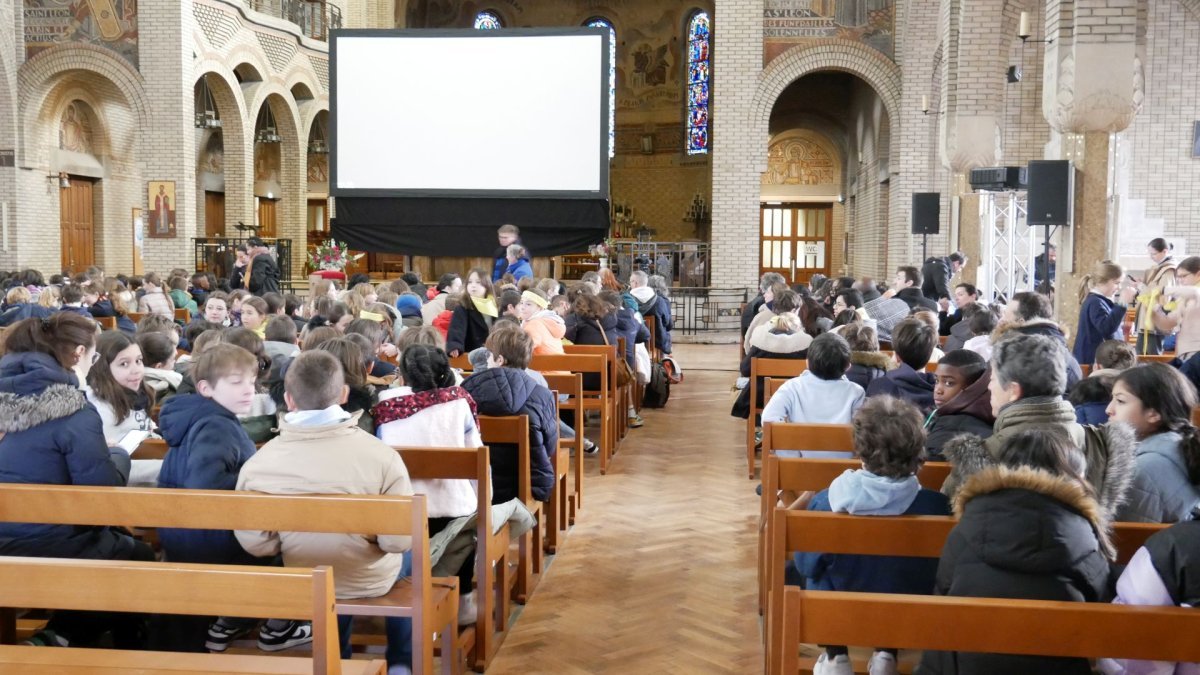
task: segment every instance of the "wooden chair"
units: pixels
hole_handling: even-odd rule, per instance
[[[191,312],[185,308],[176,308],[174,311],[174,318],[176,321],[180,321],[186,324],[191,321]]]
[[[628,408],[626,403],[628,387],[622,388],[618,386],[617,377],[617,371],[618,345],[572,345],[564,346],[565,353],[569,355],[574,354],[589,354],[600,355],[605,358],[605,366],[607,371],[606,382],[607,386],[606,393],[608,399],[612,402],[613,414],[608,416],[609,434],[612,441],[612,448],[609,459],[615,454],[619,446],[619,442],[623,436],[622,427],[627,424],[626,412]],[[584,395],[594,395],[595,392],[585,390]]]
[[[461,354],[458,356],[449,358],[451,367],[461,370],[465,374],[473,373],[473,367],[469,360],[468,356],[465,354]]]
[[[1200,407],[1195,407],[1197,408],[1193,408],[1191,415],[1191,422],[1193,426],[1200,426]]]
[[[1080,366],[1083,377],[1089,377],[1091,373],[1093,368],[1092,364],[1081,364]]]
[[[764,408],[771,398],[790,378],[764,378],[764,389],[763,406]]]
[[[134,312],[129,312],[125,315],[136,325],[146,316],[146,313]]]
[[[656,319],[652,316],[644,316],[644,322],[649,334],[649,339],[646,345],[649,354],[651,358],[652,363],[661,361],[662,357],[657,343],[656,334]]]
[[[940,348],[944,348],[948,340],[948,336],[939,336],[938,340],[938,344]]]
[[[751,359],[751,371],[748,385],[749,389],[749,415],[747,419],[747,429],[746,446],[748,469],[748,477],[753,480],[755,473],[755,434],[757,418],[762,409],[764,404],[758,400],[757,382],[762,378],[790,378],[798,376],[806,369],[806,361],[790,359],[772,359],[756,357]]]
[[[583,375],[596,374],[600,379],[600,389],[595,391],[585,391],[581,400],[585,411],[592,410],[598,411],[601,417],[600,460],[600,470],[602,475],[607,473],[609,461],[612,455],[613,443],[611,420],[615,412],[615,404],[609,395],[608,370],[605,357],[597,354],[566,354],[564,355],[536,355],[531,359],[530,367],[540,372],[571,372]]]
[[[131,453],[130,458],[136,460],[164,460],[169,448],[166,441],[162,439],[146,439]]]
[[[559,394],[567,396],[567,401],[558,401],[559,409],[573,410],[575,425],[575,440],[560,440],[560,444],[574,448],[574,486],[568,495],[567,524],[574,525],[577,511],[581,508],[584,478],[583,464],[584,448],[584,409],[582,403],[582,376],[578,373],[546,373],[544,375],[550,388]]]
[[[540,578],[543,567],[543,531],[545,527],[541,502],[533,497],[531,487],[529,421],[527,416],[494,417],[481,415],[479,419],[482,439],[489,447],[495,444],[515,445],[518,458],[518,497],[535,517],[537,522],[534,528],[519,538],[519,557],[515,595],[515,600],[520,604],[526,604]]]
[[[489,448],[484,446],[476,448],[429,448],[397,447],[411,479],[429,480],[438,479],[466,479],[475,481],[477,486],[476,552],[475,567],[477,614],[474,629],[460,632],[458,647],[464,653],[470,652],[473,641],[472,667],[481,672],[487,668],[507,635],[510,610],[509,596],[513,582],[508,570],[507,556],[510,545],[509,528],[505,526],[494,532],[491,515],[491,490]]]
[[[4,587],[4,603],[10,606],[89,611],[107,611],[204,616],[273,617],[312,621],[312,657],[176,653],[75,648],[55,649],[9,645],[0,646],[0,670],[7,672],[157,672],[186,673],[384,673],[387,665],[383,660],[347,661],[340,660],[332,568],[323,565],[315,569],[42,558],[0,557],[0,587]]]
[[[390,592],[377,598],[337,600],[333,610],[338,614],[361,616],[410,616],[413,622],[413,672],[428,675],[433,672],[434,635],[441,635],[442,673],[455,673],[460,660],[454,656],[458,606],[457,578],[431,578],[425,497],[402,497],[347,495],[271,495],[254,492],[12,484],[0,486],[0,517],[5,522],[27,522],[65,525],[167,527],[193,529],[256,530],[280,532],[363,533],[412,537],[412,576],[398,581]],[[15,633],[11,624],[0,627],[0,635]],[[257,605],[246,604],[256,617],[264,615]],[[6,606],[28,606],[32,603],[9,602],[5,596]]]
[[[783,599],[784,591],[784,569],[792,554],[799,552],[821,552],[838,554],[904,556],[935,558],[940,556],[948,534],[957,523],[957,518],[942,516],[922,516],[870,517],[822,512],[801,511],[778,508],[772,512],[772,532],[768,547],[768,608],[765,615],[768,659],[767,670],[775,673],[781,656],[784,625]],[[1168,526],[1160,524],[1116,523],[1113,538],[1119,562],[1126,562],[1150,535]],[[875,633],[865,644],[903,647]],[[1060,628],[1054,634],[1055,639],[1061,639],[1066,633]],[[905,617],[901,623],[909,623],[912,619],[908,614],[891,614]],[[844,594],[844,598],[860,594]],[[938,624],[944,632],[946,624]]]
[[[116,317],[94,317],[95,321],[100,325],[103,330],[115,330],[117,327],[117,322]]]
[[[1137,359],[1139,363],[1155,363],[1170,364],[1177,356],[1172,353],[1171,354],[1153,355],[1138,355]]]

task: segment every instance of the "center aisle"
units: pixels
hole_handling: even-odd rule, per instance
[[[487,673],[493,675],[540,673],[761,673],[761,646],[755,595],[756,519],[755,483],[744,478],[744,422],[729,415],[738,351],[736,345],[676,345],[676,354],[685,370],[685,383],[673,387],[667,408],[644,411],[645,427],[630,430],[607,476],[600,476],[595,461],[588,461],[583,511]]]

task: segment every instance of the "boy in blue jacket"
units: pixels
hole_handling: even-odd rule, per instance
[[[921,488],[916,475],[923,460],[925,440],[922,415],[912,403],[890,396],[879,396],[868,400],[859,410],[852,423],[854,452],[863,461],[863,469],[845,472],[833,481],[829,488],[816,494],[808,504],[808,510],[846,513],[866,516],[932,515],[949,516],[951,512],[948,498],[939,492]],[[795,556],[795,563],[809,590],[824,590],[879,593],[930,594],[934,588],[938,558],[928,558],[800,553]],[[814,666],[814,675],[854,673],[846,646],[828,646]],[[876,649],[868,671],[872,673],[896,672],[896,649]]]
[[[911,317],[902,321],[893,329],[892,338],[897,367],[871,382],[866,389],[866,396],[890,395],[907,400],[917,405],[922,413],[927,415],[934,409],[934,386],[936,379],[934,375],[925,371],[937,342],[936,331],[926,323]]]
[[[242,465],[255,454],[255,446],[236,416],[250,412],[253,403],[259,364],[257,358],[247,350],[232,344],[223,343],[209,347],[193,361],[190,372],[197,393],[177,395],[168,399],[161,411],[159,421],[160,430],[169,447],[158,480],[159,488],[221,490],[235,490]],[[167,561],[212,564],[259,564],[270,563],[244,552],[231,530],[210,530],[159,528],[158,533]],[[311,642],[311,627],[308,623],[272,619],[260,630],[259,647],[266,651],[275,651]],[[222,617],[209,626],[204,647],[212,651],[224,651],[236,638],[250,630],[257,621]]]

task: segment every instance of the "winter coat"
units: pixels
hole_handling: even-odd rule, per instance
[[[1101,508],[1078,482],[1029,467],[1011,468],[997,465],[973,476],[954,499],[954,509],[960,520],[947,537],[938,568],[935,594],[948,596],[1087,602],[1106,601],[1110,547]],[[925,651],[918,672],[936,674],[1012,675],[1090,675],[1088,659]]]
[[[499,246],[494,250],[493,257],[493,264],[492,279],[493,283],[498,282],[502,276],[509,271],[507,259],[507,246]],[[513,242],[524,246],[519,237]],[[527,256],[531,255],[526,248]]]
[[[147,367],[144,371],[144,382],[154,390],[156,401],[162,402],[168,397],[175,394],[178,388],[182,383],[183,375],[173,370],[169,370]]]
[[[910,310],[924,309],[937,313],[939,308],[937,302],[926,297],[922,292],[920,288],[914,287],[910,287],[899,290],[894,297],[906,303]]]
[[[22,320],[29,318],[45,318],[51,316],[54,310],[30,302],[13,305],[0,314],[0,327],[8,327],[13,325]]]
[[[753,299],[743,308],[740,321],[741,339],[744,340],[747,334],[751,323],[765,303],[765,298],[760,294]]]
[[[463,354],[468,353],[484,345],[494,319],[483,314],[473,307],[461,304],[453,311],[449,324],[446,342],[446,350],[448,354],[456,351]]]
[[[953,268],[949,257],[930,257],[925,261],[921,271],[923,282],[920,290],[925,297],[935,302],[941,298],[953,298],[949,283],[953,276]]]
[[[523,372],[510,368],[493,368],[471,375],[461,384],[475,401],[479,414],[493,416],[527,415],[529,420],[530,483],[533,497],[540,501],[548,501],[555,482],[554,471],[550,461],[550,455],[558,450],[558,419],[554,396],[549,389],[539,385]],[[490,444],[493,488],[492,504],[500,504],[518,497],[518,461],[514,446],[502,444]]]
[[[236,488],[239,473],[244,463],[255,454],[255,447],[234,414],[211,399],[198,394],[178,394],[164,404],[159,417],[161,433],[169,448],[158,479],[158,488],[232,490]],[[170,561],[217,564],[245,564],[253,562],[253,557],[245,552],[229,530],[208,530],[160,528],[157,533]]]
[[[1190,482],[1187,467],[1180,447],[1181,435],[1175,432],[1163,432],[1148,437],[1138,443],[1134,459],[1135,465],[1132,485],[1128,494],[1128,500],[1118,511],[1117,519],[1122,522],[1171,523],[1190,519],[1193,509],[1200,505],[1200,487]]]
[[[673,328],[673,318],[669,300],[656,294],[647,286],[630,290],[631,295],[638,300],[638,311],[644,318],[653,317],[655,321],[655,343],[660,351],[664,354],[672,354],[671,332]]]
[[[1178,264],[1169,254],[1163,261],[1146,270],[1142,280],[1146,287],[1146,294],[1166,287],[1175,285]],[[1164,333],[1155,329],[1152,322],[1148,320],[1147,313],[1148,304],[1139,301],[1132,331],[1141,335],[1144,329],[1149,328],[1151,334],[1164,335]]]
[[[985,440],[970,436],[960,436],[943,445],[943,453],[951,464],[951,473],[942,488],[942,492],[952,497],[970,476],[997,463],[1001,447],[1008,438],[1021,431],[1053,428],[1065,433],[1076,447],[1082,448],[1087,472],[1086,478],[1095,491],[1106,522],[1114,520],[1118,508],[1125,500],[1133,481],[1135,441],[1131,427],[1118,423],[1110,423],[1102,427],[1083,427],[1075,422],[1075,411],[1069,402],[1057,397],[1034,397],[1016,401],[1004,407],[995,421],[993,434]]]
[[[812,338],[802,331],[791,333],[770,333],[770,326],[761,326],[752,333],[751,345],[741,363],[741,372],[743,377],[749,377],[753,358],[791,359],[800,360],[805,359]],[[757,382],[750,383],[739,392],[731,410],[732,416],[748,419],[750,412],[750,386],[755,386],[757,394],[757,400],[761,403],[764,399],[764,378],[760,377]]]
[[[611,312],[598,319],[585,318],[573,313],[566,317],[564,335],[565,339],[577,345],[617,345],[618,331],[618,317],[616,312]],[[583,389],[591,391],[598,390],[600,386],[600,377],[596,374],[583,374]]]
[[[632,369],[636,369],[635,360],[636,344],[646,344],[649,340],[649,332],[647,328],[637,317],[634,310],[623,308],[617,310],[617,324],[616,329],[619,336],[625,338],[626,346],[625,358],[628,366]]]
[[[935,377],[932,373],[918,372],[907,364],[902,363],[882,377],[872,381],[866,391],[868,397],[883,395],[889,395],[907,400],[915,404],[924,414],[928,414],[933,408],[933,393],[935,381]]]
[[[948,337],[951,333],[952,328],[962,322],[963,318],[961,310],[956,308],[954,312],[941,311],[939,307],[938,317],[939,321],[939,335]]]
[[[1123,340],[1122,324],[1126,315],[1126,306],[1094,292],[1088,294],[1081,306],[1076,336],[1072,354],[1078,364],[1090,364],[1094,362],[1096,349],[1103,341],[1111,339]]]
[[[169,294],[175,307],[187,309],[190,316],[194,316],[198,311],[198,304],[186,290],[178,289],[172,289]]]
[[[881,296],[872,300],[865,300],[864,308],[869,318],[875,322],[878,339],[882,341],[890,342],[892,338],[892,332],[895,327],[910,314],[910,305],[898,298],[885,298]]]
[[[112,317],[116,319],[117,327],[124,332],[132,334],[136,331],[136,326],[126,315],[122,314],[118,315],[111,301],[107,299],[101,299],[87,308],[93,318]],[[2,325],[2,318],[0,318],[0,325]]]
[[[482,447],[473,399],[458,387],[415,393],[408,386],[387,389],[380,396],[380,401],[373,411],[377,423],[376,434],[381,440],[391,446],[430,447]],[[427,495],[427,513],[430,518],[460,517],[473,514],[477,511],[478,495],[475,481],[463,479],[412,480],[414,493]]]
[[[846,374],[847,379],[859,385],[865,391],[872,381],[885,376],[888,371],[895,368],[895,362],[891,357],[881,352],[851,352],[851,368]]]
[[[795,563],[809,590],[915,594],[929,595],[933,592],[939,559],[902,556],[849,555],[808,552],[796,554]],[[876,476],[864,470],[847,472],[835,479],[831,488],[818,492],[808,504],[809,511],[863,514],[859,517],[911,515],[947,516],[951,514],[949,500],[938,492],[921,488],[914,477],[899,481]],[[837,509],[831,505],[831,493],[840,488],[855,492],[837,501]]]
[[[1079,424],[1084,425],[1100,426],[1108,423],[1109,419],[1107,412],[1108,402],[1093,402],[1091,403],[1086,403],[1075,406],[1076,420]]]
[[[151,313],[161,315],[174,320],[174,306],[169,296],[167,296],[161,288],[153,292],[146,292],[138,299],[138,307],[139,313],[146,314]]]
[[[445,305],[447,294],[444,292],[437,295],[422,306],[421,311],[422,321],[423,325],[432,325],[437,316],[445,311]]]
[[[533,275],[529,260],[522,258],[516,262],[508,265],[505,272],[513,276],[514,281],[519,281],[524,278],[529,277]]]
[[[250,264],[250,276],[248,290],[253,294],[260,297],[267,293],[280,291],[280,267],[272,254],[264,253],[254,257]]]
[[[1193,608],[1200,604],[1200,520],[1186,520],[1153,534],[1133,556],[1117,582],[1114,604],[1168,607],[1178,606]],[[1193,663],[1146,662],[1121,659],[1101,659],[1098,664],[1098,671],[1110,675],[1200,675],[1200,665]]]
[[[0,463],[0,483],[107,486],[125,486],[130,469],[130,459],[122,449],[110,450],[105,442],[100,416],[88,402],[74,374],[60,366],[52,356],[38,352],[13,352],[0,359]],[[115,551],[133,546],[131,538],[111,528],[0,522],[0,555],[38,556],[105,559],[114,557]]]
[[[929,459],[933,461],[943,461],[942,446],[953,438],[962,434],[970,434],[983,440],[992,435],[995,418],[992,413],[989,388],[990,371],[986,371],[977,380],[966,387],[935,411],[927,424],[926,447]]]
[[[806,370],[797,377],[790,379],[781,386],[767,403],[762,412],[762,423],[776,422],[799,423],[848,424],[866,399],[863,389],[843,376],[832,380],[821,379],[811,371]],[[792,450],[804,451],[804,457],[850,457],[849,453],[811,452],[804,448],[796,448]]]
[[[444,311],[436,317],[435,317],[431,324],[435,328],[442,334],[443,338],[448,338],[449,330],[453,320],[453,312],[448,311]]]
[[[533,355],[560,355],[564,353],[562,340],[566,331],[565,321],[556,313],[550,310],[542,310],[529,319],[522,323],[522,328],[530,337],[533,343]]]
[[[413,491],[406,468],[395,450],[358,427],[357,414],[346,419],[310,426],[282,422],[279,436],[268,443],[243,466],[236,483],[236,489],[286,495],[315,494],[410,496]],[[333,566],[335,594],[338,599],[376,597],[386,594],[395,584],[403,560],[401,554],[411,548],[411,537],[398,535],[292,532],[238,531],[235,538],[247,552],[264,557],[282,554],[285,565],[296,567]]]
[[[942,348],[947,352],[965,348],[965,343],[974,336],[970,329],[969,323],[964,321],[959,321],[950,327],[948,337],[945,346]]]

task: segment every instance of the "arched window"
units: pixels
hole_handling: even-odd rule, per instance
[[[495,13],[491,11],[482,11],[477,14],[475,18],[473,28],[481,30],[486,30],[499,29],[503,27],[502,19]]]
[[[710,18],[706,12],[697,12],[688,23],[687,82],[687,122],[685,142],[687,155],[709,153],[709,108],[710,86]]]
[[[614,156],[615,150],[615,83],[616,41],[615,30],[611,22],[601,17],[595,17],[585,21],[585,26],[605,28],[609,31],[610,40],[609,55],[609,70],[608,74],[609,80],[609,154],[610,158]]]

